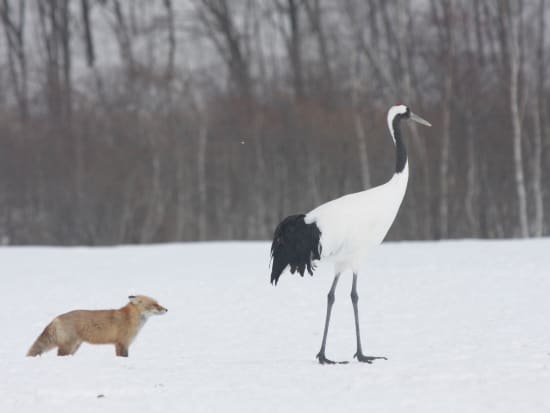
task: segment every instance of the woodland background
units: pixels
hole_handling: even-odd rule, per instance
[[[412,239],[524,237],[549,235],[550,222],[548,177],[550,162],[548,63],[550,54],[546,21],[549,6],[545,0],[340,0],[0,0],[0,241],[4,244],[110,244],[225,239],[268,239],[279,220],[290,213],[306,212],[324,201],[386,181],[394,170],[394,151],[384,120],[388,107],[400,101],[435,125],[431,128],[403,125],[411,169],[408,193],[389,238]]]

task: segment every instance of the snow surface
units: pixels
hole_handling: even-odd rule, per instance
[[[366,354],[389,357],[370,366],[352,361],[348,365],[320,366],[314,358],[320,346],[327,294],[333,276],[329,265],[321,265],[313,278],[284,274],[276,288],[269,284],[268,243],[216,243],[110,248],[1,248],[3,308],[0,314],[3,335],[0,341],[0,412],[284,412],[549,412],[550,406],[550,239],[519,241],[462,241],[431,243],[386,243],[373,253],[359,278],[360,312]],[[44,326],[56,315],[77,308],[111,308],[123,306],[129,293],[149,294],[170,310],[165,316],[151,317],[130,349],[130,358],[116,358],[112,346],[83,345],[74,357],[57,358],[53,351],[35,359],[23,356]],[[328,358],[350,360],[355,350],[352,307],[349,297],[351,275],[347,274],[339,282],[327,350]]]

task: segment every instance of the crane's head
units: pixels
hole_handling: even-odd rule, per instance
[[[396,119],[410,119],[416,122],[426,126],[431,127],[431,123],[419,116],[413,113],[408,106],[402,104],[398,104],[391,107],[388,112],[388,123],[392,123]]]
[[[402,104],[398,104],[391,107],[388,112],[387,119],[388,127],[393,137],[394,137],[395,123],[401,120],[406,120],[410,119],[416,122],[429,127],[433,125],[421,117],[413,113],[408,106]]]

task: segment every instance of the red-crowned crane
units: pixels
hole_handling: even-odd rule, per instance
[[[308,213],[288,216],[275,229],[271,250],[272,264],[271,283],[276,285],[283,271],[289,266],[291,273],[298,272],[302,277],[306,270],[312,275],[315,268],[314,260],[331,260],[335,266],[335,276],[327,297],[327,309],[321,349],[316,356],[320,364],[335,364],[332,360],[327,359],[325,355],[326,341],[337,284],[341,274],[348,269],[353,273],[351,296],[354,311],[357,349],[354,356],[358,361],[370,363],[376,359],[385,359],[385,357],[365,356],[362,351],[358,312],[357,275],[361,264],[371,249],[382,242],[393,222],[401,205],[406,189],[409,175],[407,155],[400,128],[400,121],[410,119],[426,126],[432,126],[429,122],[411,112],[406,105],[397,105],[390,108],[387,115],[387,124],[395,146],[396,158],[395,172],[391,179],[384,184],[364,191],[343,196],[319,206]]]

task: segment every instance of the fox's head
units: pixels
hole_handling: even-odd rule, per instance
[[[151,315],[160,315],[166,313],[168,310],[157,303],[157,301],[147,296],[141,295],[133,295],[128,297],[130,301],[130,304],[136,306],[142,315],[147,317]]]

